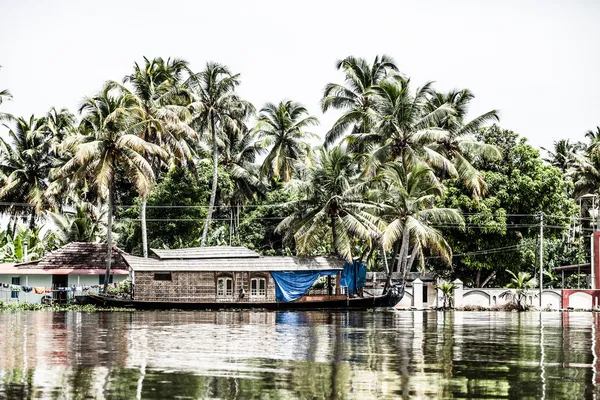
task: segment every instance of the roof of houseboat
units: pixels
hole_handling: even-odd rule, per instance
[[[152,252],[161,259],[205,259],[228,258],[260,258],[259,254],[245,247],[217,246],[211,247],[197,247],[181,249],[151,249]]]
[[[326,257],[291,257],[279,256],[224,258],[220,256],[213,258],[197,258],[183,257],[180,259],[158,259],[138,257],[125,254],[124,257],[127,262],[133,271],[228,271],[232,272],[237,271],[311,271],[342,270],[344,265],[344,261],[336,258]]]

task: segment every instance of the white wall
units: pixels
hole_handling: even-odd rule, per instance
[[[20,286],[45,287],[52,287],[52,275],[10,275],[0,274],[0,283],[7,283],[11,284],[13,277],[20,277]],[[11,293],[10,289],[6,289],[0,288],[0,301],[9,302],[17,302],[40,303],[43,296],[52,296],[52,293],[39,294],[35,294],[34,291],[27,293],[22,291],[18,292],[18,298],[11,298]],[[82,286],[89,285],[99,285],[99,275],[68,275],[68,285]],[[128,278],[128,275],[113,275],[113,282],[118,283]],[[77,296],[85,293],[77,292]]]

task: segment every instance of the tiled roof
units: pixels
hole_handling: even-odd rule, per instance
[[[213,246],[215,247],[199,247],[180,249],[150,249],[161,259],[205,259],[228,258],[260,258],[259,254],[245,247]]]
[[[134,271],[250,271],[309,271],[332,270],[342,270],[344,265],[344,261],[336,258],[320,257],[272,257],[234,258],[186,259],[163,259],[159,260],[155,259],[138,257],[124,254],[124,257]]]
[[[39,260],[22,263],[16,265],[17,268],[38,269],[58,269],[62,268],[73,269],[102,269],[106,267],[106,263],[107,243],[95,243],[73,242],[45,255]],[[113,245],[111,269],[128,269],[128,266],[123,257],[125,253]]]

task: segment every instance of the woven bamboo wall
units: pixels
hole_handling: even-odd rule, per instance
[[[196,302],[268,302],[275,301],[275,287],[273,279],[268,272],[237,272],[233,273],[219,272],[209,272],[175,271],[171,272],[172,281],[154,280],[156,272],[136,271],[135,276],[135,289],[134,296],[136,300],[151,301]],[[233,281],[233,296],[217,296],[217,281],[218,277],[231,277]],[[253,277],[260,277],[265,278],[267,283],[266,296],[251,296],[250,282]],[[242,287],[244,291],[244,298],[240,297]]]

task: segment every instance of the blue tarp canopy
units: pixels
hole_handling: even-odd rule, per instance
[[[306,292],[317,280],[320,276],[335,275],[340,271],[336,270],[326,270],[324,271],[272,271],[271,274],[275,282],[276,294],[276,301],[289,302],[296,300],[302,297]]]
[[[352,262],[354,263],[346,262],[343,269],[340,281],[340,286],[346,286],[348,291],[348,295],[353,295],[357,294],[358,290],[364,286],[366,281],[366,275],[367,269],[365,265],[356,261]]]

